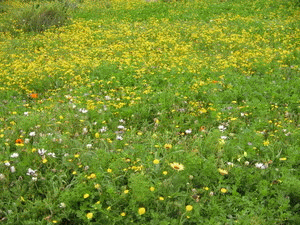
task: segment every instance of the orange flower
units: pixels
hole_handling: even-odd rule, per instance
[[[37,93],[33,93],[29,95],[30,97],[34,99],[38,98],[38,94]]]
[[[18,139],[14,142],[17,144],[23,144],[25,142],[23,140],[19,138],[20,139]]]

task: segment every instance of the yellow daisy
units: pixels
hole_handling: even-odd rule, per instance
[[[228,175],[228,171],[226,170],[224,170],[220,168],[219,167],[218,172],[222,175]]]
[[[170,163],[170,166],[175,170],[180,171],[184,170],[184,165],[181,164],[176,162],[172,162],[174,163]]]
[[[93,213],[87,213],[86,216],[88,219],[92,219],[93,217]]]
[[[186,207],[186,211],[192,211],[193,210],[193,206],[191,205],[187,205]]]
[[[146,210],[144,207],[142,207],[138,209],[138,214],[141,215],[145,214]]]

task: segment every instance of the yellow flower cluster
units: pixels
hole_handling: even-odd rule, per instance
[[[300,39],[300,29],[295,28],[293,35],[294,44],[290,41],[291,36],[283,32],[284,25],[265,24],[265,28],[269,33],[255,33],[255,28],[240,31],[236,22],[253,23],[254,19],[249,17],[233,16],[229,20],[222,17],[208,23],[200,23],[193,21],[183,23],[176,21],[170,21],[166,18],[159,20],[153,17],[148,22],[124,22],[120,23],[116,21],[92,21],[74,20],[72,25],[54,30],[50,30],[41,35],[22,37],[22,45],[14,47],[12,53],[9,47],[13,44],[12,39],[8,37],[1,41],[0,50],[0,68],[2,72],[2,90],[14,89],[20,92],[30,93],[35,88],[34,84],[39,83],[43,88],[64,87],[77,86],[81,84],[93,85],[87,75],[96,68],[104,63],[118,64],[120,69],[131,66],[134,70],[136,77],[142,77],[146,74],[153,74],[153,68],[161,71],[165,70],[170,71],[175,69],[179,74],[184,70],[196,74],[202,68],[210,67],[212,71],[222,72],[230,67],[234,68],[247,75],[254,73],[252,69],[255,63],[269,63],[275,60],[282,67],[287,67],[284,63],[286,57],[293,52]],[[275,43],[287,43],[284,48],[270,48],[268,44],[271,38]],[[186,41],[182,35],[182,30],[187,31],[191,41]],[[125,1],[126,5],[132,7],[140,1]],[[294,22],[295,18],[291,17],[281,23],[286,24]],[[93,109],[98,105],[94,102],[88,102],[88,108]],[[193,85],[204,85],[200,77]],[[114,106],[120,109],[126,102],[120,102]],[[112,1],[112,7],[120,7],[117,1]],[[143,91],[147,94],[152,91],[150,86]]]

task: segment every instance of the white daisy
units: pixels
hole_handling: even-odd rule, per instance
[[[119,135],[117,135],[116,138],[118,140],[123,140],[123,137]]]
[[[32,137],[36,135],[36,133],[34,132],[30,132],[29,135],[30,136]]]
[[[14,158],[20,157],[19,156],[19,154],[18,153],[14,153],[9,157]]]
[[[43,149],[38,149],[38,154],[42,156],[48,151],[46,150],[42,148]]]
[[[10,169],[11,173],[15,173],[16,171],[16,170],[14,166],[11,166]]]
[[[184,132],[187,134],[191,134],[193,132],[191,131],[193,130],[189,129]]]

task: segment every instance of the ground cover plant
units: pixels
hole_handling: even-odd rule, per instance
[[[251,1],[229,0],[146,1],[138,0],[21,1],[0,1],[0,182],[1,186],[0,221],[4,224],[297,224],[300,219],[300,76],[300,49],[299,6],[297,1],[276,0],[255,0]],[[37,29],[20,26],[19,13],[29,9],[43,9],[51,4],[58,6],[46,20],[53,22],[45,24],[39,16],[31,18]],[[62,9],[67,10],[63,17],[68,22],[61,24],[56,19]]]

